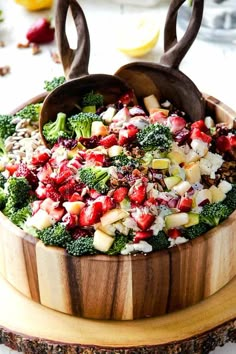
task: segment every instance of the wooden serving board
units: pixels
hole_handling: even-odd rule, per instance
[[[158,353],[207,354],[217,346],[222,345],[229,341],[236,342],[236,277],[218,292],[207,299],[193,306],[183,310],[159,317],[147,319],[130,321],[103,321],[83,319],[60,313],[45,307],[25,297],[0,276],[0,299],[1,303],[0,320],[0,342],[15,350],[22,351],[27,354],[80,353],[89,354],[94,353],[119,354]]]

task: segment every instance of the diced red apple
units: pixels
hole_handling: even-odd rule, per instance
[[[85,203],[81,201],[73,201],[71,202],[64,202],[63,205],[67,212],[71,214],[79,215],[79,214],[81,210],[85,205]]]
[[[108,127],[103,124],[103,122],[99,121],[95,121],[92,123],[91,132],[92,137],[93,135],[98,136],[105,136],[109,134]]]
[[[173,190],[181,196],[182,196],[188,191],[191,189],[191,184],[187,181],[182,181],[180,182],[174,186],[173,185]]]
[[[189,212],[191,210],[192,206],[192,198],[186,197],[184,197],[182,196],[179,201],[177,205],[177,208],[182,212]]]
[[[55,219],[44,210],[42,209],[40,209],[30,218],[29,223],[30,226],[34,227],[39,230],[42,230],[53,225],[56,222]]]
[[[212,203],[212,195],[210,190],[208,189],[203,189],[199,191],[197,191],[197,192],[194,198],[195,198],[195,202],[197,206],[204,206],[205,204]]]

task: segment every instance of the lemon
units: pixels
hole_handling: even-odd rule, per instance
[[[150,16],[143,16],[141,17],[131,17],[125,21],[121,24],[119,24],[119,28],[117,34],[117,46],[118,50],[119,50],[127,55],[134,57],[140,57],[146,54],[154,48],[157,43],[159,38],[160,30],[159,26],[156,20]]]
[[[25,7],[27,10],[32,11],[36,11],[44,9],[51,8],[53,3],[53,0],[15,0],[15,2]]]

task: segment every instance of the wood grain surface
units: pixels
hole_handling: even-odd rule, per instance
[[[137,354],[141,353],[170,354],[184,353],[189,354],[207,354],[217,346],[222,345],[229,341],[236,342],[236,278],[214,295],[199,303],[186,309],[166,315],[153,318],[131,321],[106,321],[90,320],[67,315],[44,307],[22,295],[0,276],[0,300],[3,305],[0,312],[0,342],[16,350],[29,354],[54,354],[58,353],[111,354]]]

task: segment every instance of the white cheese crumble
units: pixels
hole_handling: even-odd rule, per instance
[[[217,171],[222,165],[224,161],[221,155],[208,152],[204,157],[200,159],[200,163],[199,164],[201,175],[208,175],[213,179],[215,178],[215,174]]]
[[[122,251],[121,249],[121,254],[124,255],[128,255],[132,253],[137,252],[150,253],[152,250],[152,246],[148,243],[145,241],[141,241],[138,243],[126,244],[125,248]]]
[[[228,193],[232,188],[232,187],[231,183],[228,182],[224,180],[223,180],[219,183],[218,188],[224,193]]]
[[[179,237],[181,236],[178,237],[174,239],[172,238],[168,238],[168,239],[170,243],[169,249],[170,248],[176,245],[181,244],[188,242],[188,241],[189,240],[184,237]]]
[[[207,154],[208,150],[208,144],[199,139],[193,139],[191,143],[191,146],[194,151],[201,157],[202,157]]]

